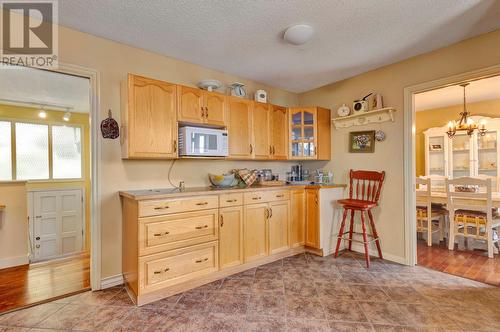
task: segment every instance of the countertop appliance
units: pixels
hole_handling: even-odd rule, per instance
[[[228,130],[186,126],[179,128],[179,156],[185,156],[210,157],[214,156],[221,157],[228,156]]]

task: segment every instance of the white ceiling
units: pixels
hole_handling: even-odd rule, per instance
[[[490,0],[314,0],[271,0],[265,1],[189,0],[65,0],[59,2],[59,23],[85,32],[187,61],[295,92],[302,92],[454,43],[467,38],[500,28],[500,1]],[[283,30],[296,23],[308,23],[314,27],[316,34],[310,42],[301,46],[292,46],[282,41]]]
[[[447,87],[429,91],[415,95],[415,111],[421,111],[456,105],[463,104],[463,88],[457,85]],[[470,82],[466,89],[466,95],[467,103],[471,103],[489,100],[500,99],[500,75],[488,78]]]
[[[36,107],[44,105],[48,108],[65,110],[67,107],[72,112],[88,113],[90,109],[90,90],[89,79],[31,68],[14,66],[10,67],[2,66],[0,69],[0,103],[16,104],[25,105],[33,104]]]

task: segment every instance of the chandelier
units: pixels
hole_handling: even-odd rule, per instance
[[[473,121],[475,120],[469,118],[470,114],[467,110],[466,103],[466,88],[470,83],[464,83],[459,85],[463,88],[463,110],[460,114],[461,118],[457,121],[450,121],[448,124],[448,129],[447,134],[449,138],[453,138],[457,131],[465,131],[470,137],[476,129],[479,135],[484,136],[486,132],[485,124],[486,124],[485,120],[481,120],[479,125]]]

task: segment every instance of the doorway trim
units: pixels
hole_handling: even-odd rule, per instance
[[[469,81],[500,75],[500,65],[488,67],[426,82],[414,85],[404,88],[404,194],[405,210],[404,214],[405,236],[405,264],[413,266],[417,264],[417,247],[416,224],[416,191],[415,176],[416,172],[415,161],[415,107],[414,109],[415,94],[444,87],[455,85]]]
[[[90,205],[90,238],[91,243],[90,264],[90,284],[93,291],[101,289],[101,229],[100,204],[101,162],[101,144],[99,138],[99,128],[100,118],[99,114],[100,88],[100,76],[98,71],[93,69],[66,63],[60,61],[57,69],[49,69],[50,71],[89,78],[90,94],[90,120],[91,174]]]

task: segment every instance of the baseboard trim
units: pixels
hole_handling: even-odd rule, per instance
[[[101,281],[101,289],[105,289],[121,285],[125,284],[124,283],[123,275],[121,274],[117,275],[104,278]]]
[[[29,264],[29,254],[25,254],[27,255],[24,255],[13,257],[4,258],[0,259],[0,269],[8,268],[22,265],[26,265]]]
[[[386,260],[397,263],[405,265],[407,265],[405,258],[391,254],[382,251],[383,258]],[[352,248],[353,251],[364,254],[364,248],[361,244],[355,243],[353,243]],[[370,252],[371,254],[376,256],[377,255],[377,251],[370,248]]]

